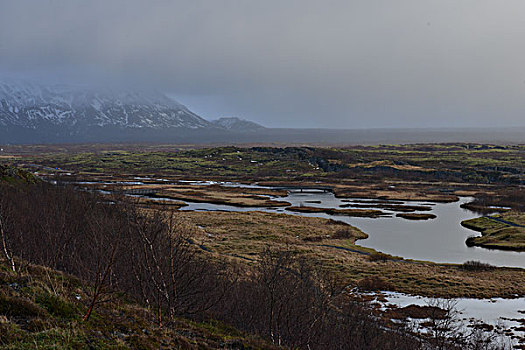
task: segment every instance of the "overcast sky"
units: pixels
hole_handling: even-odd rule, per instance
[[[224,116],[235,116],[256,121],[270,127],[317,127],[340,128],[394,127],[513,126],[525,126],[525,0],[411,0],[361,0],[357,1],[267,0],[263,1],[233,0],[186,1],[84,0],[0,0],[0,74],[56,81],[110,83],[159,88],[208,119]]]

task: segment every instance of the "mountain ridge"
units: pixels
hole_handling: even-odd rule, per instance
[[[157,91],[113,90],[105,86],[98,89],[61,85],[45,86],[32,83],[4,81],[0,77],[0,144],[75,143],[112,143],[117,142],[190,143],[194,144],[217,143],[285,143],[334,144],[426,143],[443,142],[524,143],[524,128],[501,128],[479,129],[475,128],[383,129],[304,129],[266,128],[256,123],[238,118],[228,117],[210,121],[204,119],[180,103]]]
[[[63,129],[70,134],[80,133],[86,128],[111,126],[129,128],[150,128],[154,129],[173,128],[188,128],[192,129],[214,127],[214,125],[192,112],[183,105],[159,92],[116,91],[106,88],[99,90],[85,88],[62,86],[45,86],[33,84],[12,84],[0,82],[0,125],[30,129],[53,128],[58,130]]]

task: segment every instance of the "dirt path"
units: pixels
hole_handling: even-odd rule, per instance
[[[516,227],[520,227],[525,228],[525,225],[517,224],[500,218],[489,216],[485,216],[488,218],[492,220],[500,222],[506,224],[510,226]]]

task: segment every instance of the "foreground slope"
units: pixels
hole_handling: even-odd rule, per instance
[[[85,323],[81,319],[87,307],[89,296],[83,293],[83,282],[75,277],[39,265],[25,264],[24,270],[14,273],[1,261],[0,267],[0,346],[4,349],[24,349],[28,348],[53,349],[89,348],[94,349],[154,349],[165,348],[188,349],[215,349],[219,348],[232,349],[272,349],[272,345],[247,335],[213,320],[200,323],[181,318],[176,319],[173,326],[160,328],[155,322],[156,316],[149,310],[144,308],[123,296],[116,297],[112,300],[97,307],[96,314]]]

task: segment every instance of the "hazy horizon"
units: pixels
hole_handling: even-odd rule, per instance
[[[407,1],[282,1],[246,2],[230,0],[216,1],[152,1],[147,3],[134,0],[95,1],[21,1],[1,0],[0,25],[0,75],[40,81],[86,84],[109,84],[154,88],[164,92],[207,120],[231,116],[253,121],[272,128],[384,129],[391,128],[508,128],[525,126],[525,53],[523,25],[525,21],[525,3],[518,1]]]

